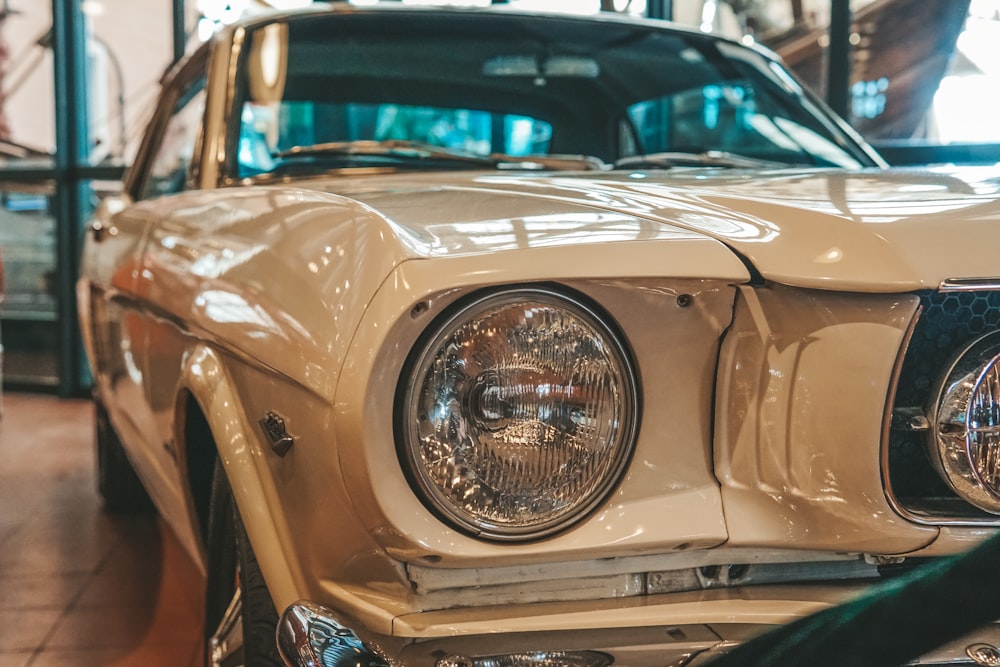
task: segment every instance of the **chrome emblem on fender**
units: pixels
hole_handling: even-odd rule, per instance
[[[286,428],[284,419],[279,415],[272,411],[267,411],[264,417],[258,421],[270,441],[272,451],[280,457],[284,457],[293,445],[295,440],[294,436],[290,435]]]
[[[1000,665],[1000,649],[990,644],[982,643],[969,645],[966,650],[967,655],[978,665],[985,666],[995,666]]]

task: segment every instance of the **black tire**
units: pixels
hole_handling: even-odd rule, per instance
[[[215,664],[238,667],[284,667],[276,646],[275,635],[278,617],[246,533],[221,462],[216,460],[209,507],[207,550],[207,571],[205,615],[206,665],[210,667]],[[238,623],[242,629],[242,645],[230,644],[222,652],[228,655],[213,663],[214,639],[226,634],[223,629],[227,622]],[[237,615],[229,613],[238,585],[242,607]]]
[[[114,512],[151,512],[154,505],[127,457],[122,444],[111,424],[106,409],[99,401],[95,401],[95,423],[96,467],[98,491],[107,510]]]

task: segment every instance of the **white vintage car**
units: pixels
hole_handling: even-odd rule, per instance
[[[95,377],[101,488],[109,507],[131,507],[149,498],[207,574],[206,635],[211,665],[643,666],[704,664],[748,638],[851,597],[910,565],[967,549],[1000,524],[1000,204],[997,172],[894,171],[763,50],[655,21],[473,10],[343,5],[253,19],[224,31],[172,71],[122,194],[104,201],[87,233],[78,292],[83,333]],[[975,645],[998,644],[995,626],[977,633]],[[948,649],[963,658],[970,640]]]

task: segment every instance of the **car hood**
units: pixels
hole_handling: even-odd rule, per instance
[[[506,173],[413,174],[322,181],[318,188],[351,197],[376,209],[439,255],[489,251],[544,243],[546,229],[580,220],[598,220],[602,229],[626,219],[652,221],[673,230],[713,237],[743,257],[766,279],[794,286],[891,292],[938,287],[944,280],[1000,277],[994,249],[1000,242],[1000,173],[986,168],[966,168],[945,170],[797,170],[753,171],[689,169],[654,172]]]

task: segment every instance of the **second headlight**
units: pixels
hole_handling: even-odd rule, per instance
[[[954,362],[939,391],[932,431],[931,456],[937,467],[951,487],[963,498],[973,505],[993,514],[1000,514],[1000,334],[994,333],[983,337],[968,347]]]
[[[636,377],[624,345],[603,317],[577,299],[550,290],[530,288],[485,295],[464,305],[433,329],[425,345],[413,356],[409,375],[401,380],[397,419],[401,459],[424,502],[459,529],[492,539],[511,540],[536,538],[564,528],[599,503],[619,479],[633,448],[638,421]]]

